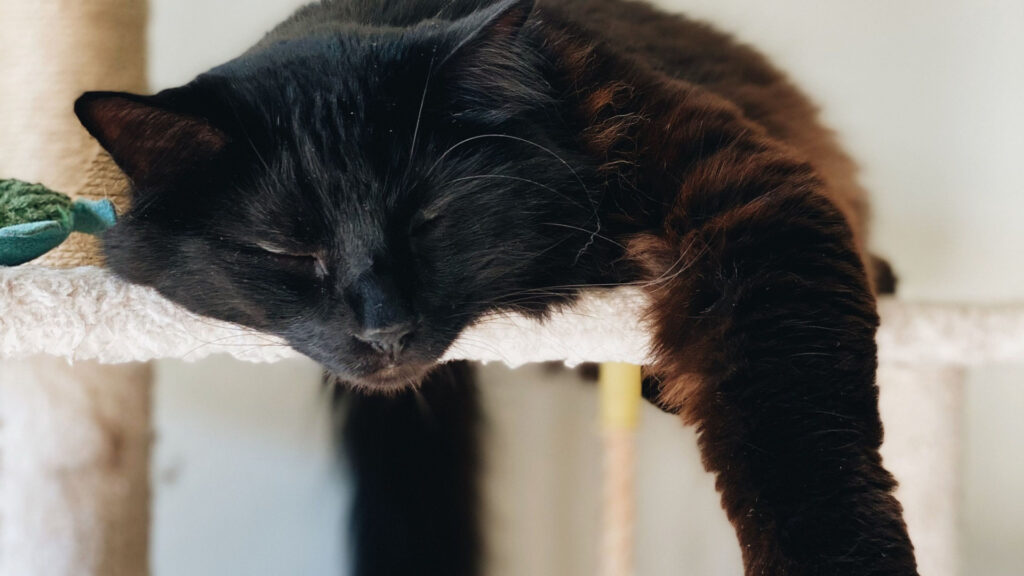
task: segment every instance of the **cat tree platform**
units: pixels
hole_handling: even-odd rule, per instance
[[[0,360],[10,361],[0,380],[19,394],[19,411],[5,411],[5,435],[23,440],[7,444],[5,479],[0,508],[9,514],[37,515],[47,530],[24,532],[7,523],[0,549],[0,575],[19,573],[2,567],[36,565],[22,551],[48,548],[54,522],[60,528],[60,513],[75,514],[96,504],[88,501],[58,501],[45,515],[27,504],[50,501],[62,488],[47,484],[39,472],[74,464],[74,458],[102,462],[109,458],[108,430],[97,430],[89,419],[62,423],[64,440],[47,442],[28,415],[52,410],[50,393],[56,389],[64,402],[82,393],[97,398],[116,396],[112,381],[119,373],[107,373],[98,367],[167,358],[195,361],[217,353],[252,362],[273,362],[301,356],[279,339],[239,326],[198,316],[162,298],[154,290],[124,283],[102,268],[87,266],[60,270],[38,266],[0,268]],[[918,304],[883,299],[880,305],[882,322],[879,334],[881,409],[887,433],[882,455],[901,483],[900,494],[923,573],[934,576],[955,574],[958,525],[960,415],[964,366],[1024,361],[1024,306],[978,306],[951,304]],[[585,294],[578,303],[541,322],[513,314],[495,315],[469,328],[444,356],[446,360],[465,359],[516,366],[531,362],[610,362],[647,363],[649,340],[640,317],[646,299],[637,289],[621,288]],[[132,481],[117,472],[98,472],[91,495],[104,494],[105,507],[88,516],[123,528],[104,536],[116,542],[125,537],[124,525],[146,532],[146,476],[148,396],[130,396],[110,401],[123,407],[134,402],[138,419],[115,413],[105,420],[123,427],[121,437],[139,440],[127,446],[140,465],[131,467]],[[22,385],[19,374],[32,383],[34,373],[18,363],[41,357],[64,359],[63,367],[50,363],[44,373],[55,382],[48,386]],[[122,563],[121,553],[78,543],[69,548],[66,566],[74,566],[86,549],[105,562]],[[130,539],[119,547],[142,557],[133,563],[145,562],[145,543]],[[130,371],[146,371],[140,364],[125,366],[131,379]],[[70,387],[59,382],[81,380]]]
[[[126,284],[101,267],[83,267],[61,270],[39,267],[0,268],[0,359],[24,358],[39,354],[111,364],[175,358],[193,361],[223,353],[248,362],[271,362],[300,356],[280,339],[247,328],[199,316],[164,299],[152,289]],[[640,318],[646,299],[637,289],[622,288],[585,294],[576,305],[556,313],[546,321],[532,320],[517,314],[495,315],[468,329],[446,354],[444,360],[464,359],[518,366],[530,362],[561,361],[571,366],[584,362],[622,362],[648,364],[649,339]],[[1024,360],[1024,307],[945,304],[916,304],[883,299],[880,304],[882,323],[878,337],[881,364],[966,366]]]

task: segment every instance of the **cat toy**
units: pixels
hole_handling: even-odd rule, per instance
[[[116,221],[116,213],[113,205],[108,199],[94,200],[72,200],[69,196],[40,185],[12,179],[0,180],[0,266],[16,266],[32,260],[50,251],[65,241],[72,232],[78,232],[96,235],[113,226]]]

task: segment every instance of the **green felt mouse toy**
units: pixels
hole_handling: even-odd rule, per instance
[[[96,235],[113,226],[116,221],[116,213],[112,203],[105,199],[95,201],[81,200],[74,201],[66,195],[49,189],[44,186],[11,179],[0,179],[0,266],[15,266],[37,258],[59,245],[74,231]]]

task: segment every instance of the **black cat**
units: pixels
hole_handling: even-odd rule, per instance
[[[862,238],[864,202],[852,164],[817,120],[809,102],[760,55],[703,25],[620,0],[507,1],[459,0],[334,0],[305,7],[244,55],[177,88],[151,96],[88,92],[75,105],[82,122],[133,180],[135,205],[104,239],[109,267],[129,281],[150,285],[193,311],[278,334],[354,388],[397,396],[352,399],[349,438],[358,473],[359,574],[478,574],[471,460],[475,449],[467,434],[476,416],[464,366],[435,367],[436,361],[464,328],[485,313],[501,308],[539,316],[572,300],[584,288],[634,283],[649,292],[657,361],[648,368],[650,399],[698,427],[705,465],[717,475],[724,508],[736,526],[748,575],[916,575],[913,551],[878,448],[882,439],[875,384],[877,315]],[[414,405],[428,401],[451,419],[424,424]],[[424,382],[422,399],[407,392]]]

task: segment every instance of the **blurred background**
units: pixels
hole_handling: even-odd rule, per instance
[[[875,198],[874,249],[891,260],[901,279],[901,297],[907,300],[993,302],[1024,300],[1024,4],[1016,0],[924,0],[837,2],[810,0],[663,0],[658,4],[717,24],[767,53],[819,102],[827,123],[834,127],[863,167],[863,179]],[[334,461],[329,419],[316,365],[299,361],[263,367],[214,358],[200,363],[157,362],[153,571],[155,575],[328,575],[346,563],[344,508],[348,501],[344,472]],[[490,574],[497,576],[593,575],[596,556],[600,470],[595,394],[569,372],[553,375],[535,366],[516,371],[486,367],[487,497]],[[1024,563],[1024,367],[1006,366],[972,371],[963,404],[962,575],[1019,576]],[[692,574],[741,574],[739,551],[708,475],[701,469],[693,432],[649,408],[640,431],[638,576],[678,575],[682,565]],[[237,55],[303,1],[297,0],[151,0],[150,74],[153,90],[180,84],[213,65]]]

